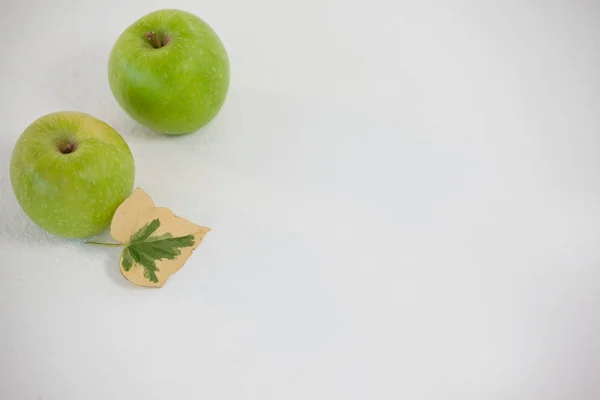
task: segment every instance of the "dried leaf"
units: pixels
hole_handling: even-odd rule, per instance
[[[110,230],[113,238],[125,245],[120,260],[121,273],[132,283],[139,286],[156,287],[162,287],[170,276],[182,267],[210,229],[192,223],[182,218],[176,216],[167,208],[157,208],[148,194],[138,187],[117,209],[113,218]]]

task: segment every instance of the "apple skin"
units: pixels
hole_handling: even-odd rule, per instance
[[[83,238],[95,235],[108,228],[116,208],[131,194],[134,183],[134,159],[126,142],[111,126],[89,115],[80,112],[62,111],[41,117],[28,126],[17,141],[11,156],[10,179],[17,201],[32,221],[44,229],[56,235],[72,238]]]
[[[146,15],[132,24],[120,35],[111,52],[108,67],[108,76],[111,89],[118,103],[134,120],[153,130],[167,134],[182,134],[194,132],[206,125],[218,114],[224,103],[228,92],[230,73],[228,55],[220,39],[210,26],[197,16],[181,10],[159,10]],[[147,36],[153,32],[156,36],[155,42]]]

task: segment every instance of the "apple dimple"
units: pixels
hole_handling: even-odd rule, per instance
[[[167,35],[163,34],[158,34],[153,31],[151,31],[146,33],[145,37],[156,50],[165,46],[169,43],[170,39],[171,38]]]
[[[57,142],[57,147],[60,153],[64,154],[68,154],[72,153],[77,150],[78,145],[75,141],[69,140],[61,140]]]

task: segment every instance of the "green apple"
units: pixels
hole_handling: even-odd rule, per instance
[[[134,181],[134,159],[126,142],[115,130],[105,123],[85,113],[65,111],[54,113],[41,117],[28,126],[17,141],[11,157],[10,176],[15,195],[20,205],[31,220],[51,233],[72,238],[84,238],[100,233],[109,226],[115,210],[132,192]]]
[[[217,115],[224,103],[229,88],[229,62],[227,53],[220,39],[210,26],[200,18],[187,12],[178,10],[159,10],[142,17],[131,25],[120,35],[111,52],[108,67],[108,76],[111,89],[116,99],[123,109],[135,120],[145,126],[156,131],[168,134],[182,134],[197,131],[208,123]]]

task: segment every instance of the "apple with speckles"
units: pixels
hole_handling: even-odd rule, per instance
[[[86,238],[97,234],[108,228],[116,208],[131,194],[134,183],[134,158],[126,142],[111,126],[87,114],[79,112],[63,111],[41,117],[28,126],[18,139],[12,153],[10,167],[10,179],[17,201],[33,222],[53,234],[71,238]]]
[[[108,71],[109,82],[113,95],[124,110],[137,122],[153,130],[166,134],[184,134],[194,132],[208,124],[220,111],[225,101],[229,87],[230,73],[228,55],[222,42],[215,32],[203,19],[185,11],[168,9],[155,11],[141,18],[125,29],[114,45],[109,58]]]

